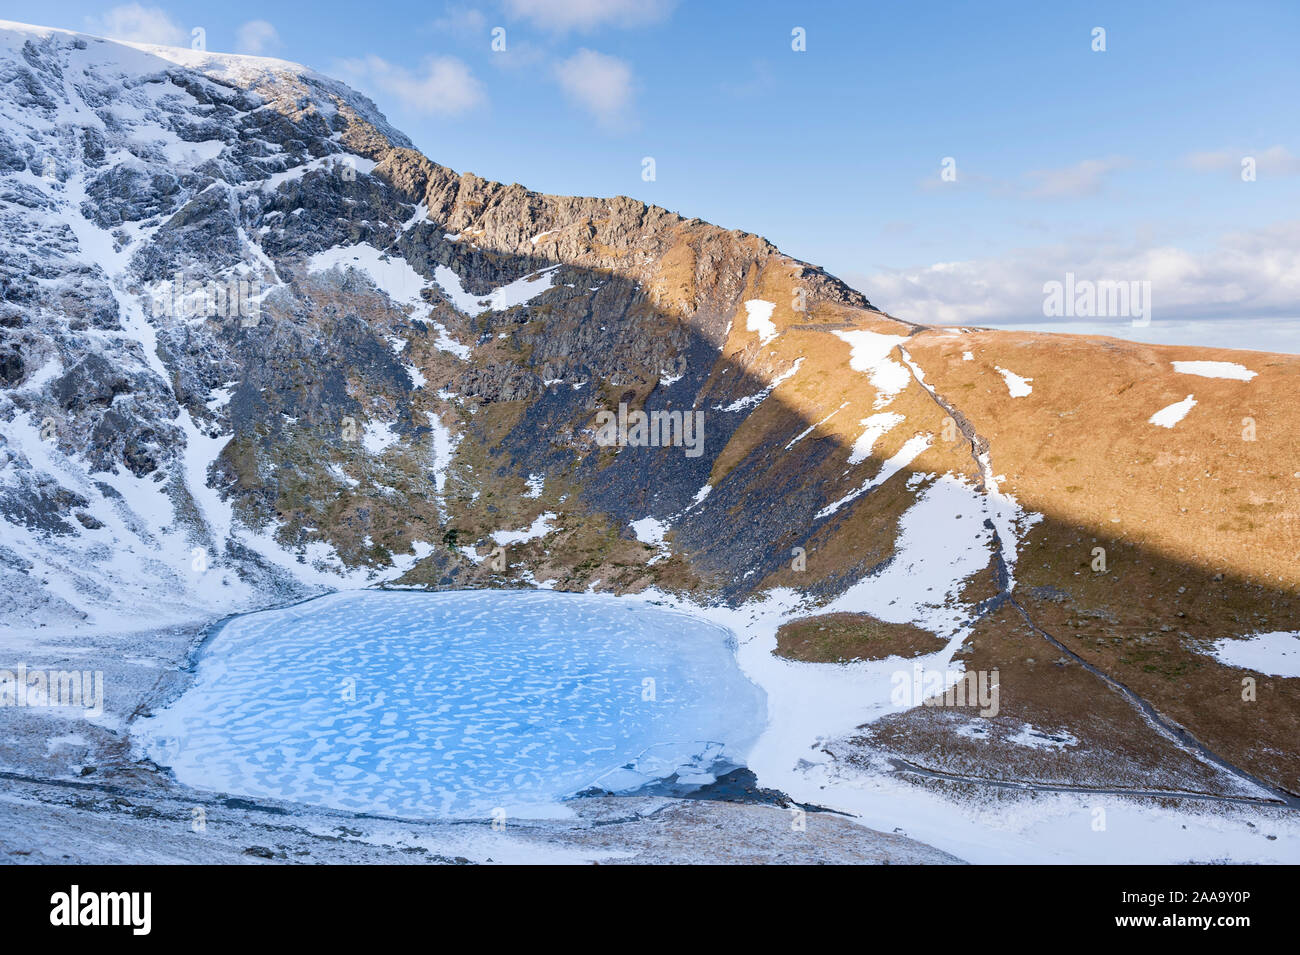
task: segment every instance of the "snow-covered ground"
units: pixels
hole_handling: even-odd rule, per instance
[[[742,635],[737,657],[744,671],[767,692],[769,723],[746,760],[762,785],[779,789],[795,799],[851,813],[865,826],[900,832],[973,863],[1146,864],[1225,860],[1243,863],[1300,864],[1300,819],[1293,810],[1228,806],[1164,808],[1148,800],[1105,794],[1038,793],[988,799],[954,799],[919,787],[882,767],[878,771],[848,766],[825,751],[826,746],[867,721],[901,708],[890,700],[892,672],[917,662],[932,670],[961,670],[951,657],[960,640],[931,655],[904,662],[898,658],[842,664],[805,664],[774,656],[777,628],[787,619],[817,611],[792,591],[776,591],[738,608],[694,607],[670,595],[649,593],[633,598],[661,601],[697,613]],[[895,608],[896,616],[926,615],[929,596],[918,602],[915,591],[892,604],[889,588],[881,588],[877,604]]]
[[[875,403],[876,408],[884,407],[908,385],[911,379],[906,368],[890,357],[894,348],[906,341],[906,336],[889,335],[868,330],[834,331],[836,336],[850,345],[849,366],[852,370],[866,374],[872,386],[878,393]]]
[[[1281,677],[1300,678],[1300,632],[1273,632],[1259,634],[1243,639],[1226,639],[1215,644],[1213,654],[1218,660],[1226,665]]]
[[[1175,361],[1171,363],[1177,373],[1209,378],[1217,378],[1249,381],[1257,376],[1257,372],[1251,370],[1238,363],[1218,361]]]
[[[554,512],[546,512],[537,516],[529,527],[516,530],[499,530],[492,533],[491,537],[494,542],[502,546],[523,543],[544,537],[552,533],[557,529],[554,522],[558,519],[558,514]]]
[[[756,299],[743,302],[746,309],[746,330],[758,333],[760,344],[765,344],[777,335],[777,329],[771,317],[775,307],[774,303]]]
[[[1032,393],[1032,378],[1026,378],[999,366],[994,366],[1001,375],[1006,383],[1010,396],[1014,398],[1025,397]]]

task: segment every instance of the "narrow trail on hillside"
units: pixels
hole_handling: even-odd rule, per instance
[[[1155,706],[1126,685],[1091,663],[1035,622],[1013,593],[1014,583],[1004,557],[1005,548],[1016,543],[1003,541],[997,528],[990,520],[987,524],[993,532],[994,556],[999,592],[996,596],[982,602],[976,609],[981,618],[1006,603],[1014,607],[1030,628],[1048,643],[1121,695],[1156,733],[1180,749],[1268,794],[1268,799],[1191,794],[1163,793],[1159,795],[1269,805],[1282,805],[1290,809],[1300,809],[1300,796],[1266,781],[1224,759],[1203,743],[1183,726],[1161,714]],[[979,473],[978,486],[985,494],[998,494],[988,441],[976,431],[969,418],[925,381],[924,374],[903,345],[899,344],[897,349],[914,379],[952,420],[968,442]],[[965,781],[1036,788],[1036,784],[1003,782],[956,776],[913,766],[908,771]],[[1111,790],[1080,788],[1083,792],[1111,792]],[[1114,790],[1121,794],[1133,791]]]
[[[1148,724],[1180,748],[1195,754],[1203,760],[1271,794],[1274,799],[1293,809],[1300,809],[1300,797],[1276,786],[1227,761],[1211,750],[1184,727],[1161,714],[1151,703],[1124,684],[1084,659],[1051,634],[1035,623],[1025,608],[1008,591],[1007,602],[1016,609],[1028,625],[1045,640],[1105,683],[1139,710]]]
[[[957,782],[1025,792],[1074,793],[1088,795],[1109,795],[1178,800],[1190,800],[1283,809],[1294,809],[1298,807],[1281,804],[1274,798],[1242,796],[1230,796],[1192,791],[1127,789],[1122,788],[1028,782],[1020,780],[998,779],[947,772],[922,766],[900,757],[892,756],[887,759],[897,772],[948,782]]]

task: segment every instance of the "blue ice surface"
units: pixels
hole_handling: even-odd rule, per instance
[[[698,786],[742,762],[766,722],[766,695],[738,669],[731,632],[697,617],[617,597],[530,591],[470,591],[431,593],[353,591],[234,618],[221,627],[201,652],[194,682],[173,704],[133,725],[137,746],[185,784],[208,790],[407,818],[474,817],[503,812],[542,814],[565,798],[592,788],[624,793],[661,779]]]

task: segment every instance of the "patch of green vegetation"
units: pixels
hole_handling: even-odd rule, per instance
[[[888,623],[865,614],[836,613],[803,618],[786,623],[777,631],[777,647],[773,652],[780,656],[805,662],[840,663],[856,660],[882,659],[891,656],[915,657],[941,649],[945,641],[936,635],[909,624]]]

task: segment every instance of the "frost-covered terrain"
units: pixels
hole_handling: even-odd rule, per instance
[[[274,538],[275,522],[249,526],[214,485],[216,460],[231,439],[231,386],[240,377],[229,342],[286,288],[245,212],[321,165],[302,141],[286,142],[275,99],[252,91],[264,84],[283,84],[289,64],[130,45],[7,24],[0,29],[5,84],[0,103],[0,223],[8,246],[3,266],[4,325],[23,330],[8,341],[6,374],[20,380],[0,398],[0,514],[6,522],[0,557],[6,623],[18,627],[126,628],[242,608],[267,595],[383,580],[401,570],[349,573],[325,544],[288,548]],[[367,102],[324,78],[310,77],[272,95],[301,94],[326,144],[340,94],[373,121],[383,123]],[[229,300],[214,308],[209,290],[228,290],[232,282],[256,289],[253,315],[245,315]],[[336,143],[331,158],[367,166]]]

